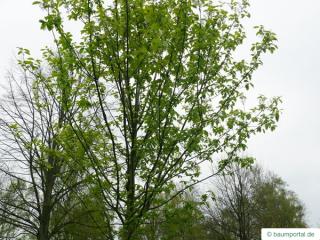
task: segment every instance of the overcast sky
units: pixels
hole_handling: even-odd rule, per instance
[[[320,191],[319,187],[320,175],[320,158],[319,154],[320,146],[320,83],[319,78],[320,74],[320,0],[251,0],[251,18],[247,25],[263,25],[277,34],[279,50],[273,55],[265,56],[263,60],[264,64],[254,76],[255,80],[255,93],[270,96],[281,96],[284,102],[282,106],[283,112],[278,129],[274,132],[257,136],[251,139],[247,154],[254,156],[262,166],[280,175],[288,184],[290,189],[296,192],[307,208],[307,218],[310,225],[314,227],[320,227]],[[16,47],[22,47],[29,48],[38,56],[40,47],[50,43],[50,34],[40,31],[38,21],[40,13],[37,7],[31,5],[32,0],[0,0],[0,84],[4,83],[6,71],[12,67],[16,53]]]
[[[271,134],[261,135],[252,139],[248,153],[253,155],[262,165],[278,174],[289,184],[289,188],[295,191],[307,206],[307,216],[310,224],[315,227],[320,227],[320,156],[319,152],[320,148],[320,39],[320,0],[252,0],[251,7],[252,18],[250,22],[262,24],[276,32],[279,40],[278,44],[279,48],[275,54],[264,58],[264,64],[255,76],[256,81],[255,90],[260,93],[264,93],[269,96],[282,96],[283,102],[283,114],[277,130]]]

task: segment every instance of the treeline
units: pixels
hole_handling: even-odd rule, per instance
[[[235,164],[227,168],[227,171],[214,179],[211,184],[211,190],[204,194],[200,194],[197,190],[190,191],[178,197],[164,207],[155,212],[146,218],[146,222],[141,227],[138,239],[151,240],[251,240],[261,239],[261,228],[303,228],[307,227],[305,220],[305,208],[294,192],[288,190],[286,183],[279,177],[270,172],[264,172],[262,168],[257,166],[250,168],[243,168]]]
[[[305,208],[294,192],[288,190],[285,182],[279,177],[270,172],[266,172],[260,167],[243,168],[237,164],[227,167],[225,172],[215,178],[211,183],[211,189],[203,194],[194,189],[178,196],[169,203],[146,216],[137,230],[136,239],[147,240],[249,240],[260,239],[261,228],[302,228],[307,227],[305,220]],[[99,239],[103,240],[113,236],[118,227],[110,224],[108,219],[112,218],[112,211],[108,211],[99,197],[100,193],[79,188],[71,190],[75,193],[71,194],[52,210],[50,229],[53,229],[50,239],[79,240]],[[0,199],[0,233],[1,239],[37,239],[32,232],[40,230],[36,228],[37,221],[32,212],[32,203],[37,200],[32,196],[32,190],[27,187],[27,183],[18,180],[7,183],[7,189],[2,188]],[[34,228],[26,226],[28,222],[34,224]],[[179,190],[179,185],[173,189],[174,193]],[[161,198],[166,199],[165,193]]]

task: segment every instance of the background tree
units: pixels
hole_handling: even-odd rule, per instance
[[[248,240],[260,238],[261,232],[261,228],[281,228],[285,227],[289,228],[302,227],[306,227],[304,216],[305,212],[304,207],[295,194],[287,189],[285,182],[273,174],[266,174],[260,167],[256,166],[252,168],[242,168],[240,165],[234,164],[227,168],[226,172],[214,180],[214,187],[216,195],[213,203],[207,210],[207,221],[206,225],[210,239],[229,240]]]
[[[19,240],[21,236],[19,235],[19,231],[16,226],[9,224],[8,224],[6,220],[7,216],[6,214],[1,214],[0,219],[0,239],[7,240],[11,239],[15,239]],[[5,190],[8,184],[7,178],[0,174],[0,198],[1,200],[9,197]],[[10,202],[16,201],[14,200],[16,199],[12,198],[11,197]],[[9,208],[11,206],[6,206],[6,208]]]
[[[66,223],[67,223],[63,228],[57,235],[54,239],[73,240],[85,240],[94,239],[99,240],[114,239],[112,226],[108,222],[108,218],[110,218],[100,195],[92,190],[88,192],[85,188],[77,193],[73,193],[70,198],[62,203],[63,207],[54,213],[52,217],[53,225],[59,223],[57,222],[61,219],[61,215],[65,215]],[[76,206],[71,208],[72,205]]]
[[[279,177],[273,174],[269,174],[263,182],[259,184],[256,188],[253,200],[258,208],[256,212],[257,225],[264,227],[275,228],[302,228],[307,227],[305,220],[305,208],[294,192],[287,189],[287,184]]]
[[[56,52],[63,54],[62,63],[52,54],[45,50],[44,56],[49,65],[59,63],[62,67],[63,81],[53,78],[53,83],[58,85],[64,94],[59,98],[77,96],[77,101],[65,106],[79,110],[75,116],[72,111],[64,114],[68,120],[89,161],[82,161],[83,166],[93,172],[93,178],[99,187],[105,204],[116,216],[113,223],[122,225],[121,236],[124,240],[135,239],[135,234],[147,213],[168,203],[185,189],[210,177],[200,178],[200,164],[208,162],[217,154],[223,153],[227,160],[220,163],[219,172],[229,163],[233,161],[238,153],[246,148],[248,138],[258,132],[275,129],[275,124],[279,116],[278,104],[279,98],[269,100],[260,96],[258,105],[252,109],[246,110],[240,106],[244,100],[246,91],[252,87],[252,74],[261,64],[261,54],[275,51],[275,35],[261,27],[257,27],[258,42],[253,44],[250,52],[251,58],[247,60],[235,59],[235,52],[245,39],[245,33],[240,21],[248,16],[248,1],[233,1],[223,4],[208,0],[197,1],[189,0],[166,0],[162,1],[126,0],[105,1],[101,0],[42,0],[34,2],[45,10],[46,16],[40,21],[42,28],[52,31],[57,47]],[[171,192],[172,182],[179,177],[186,179],[184,188],[165,199],[161,202],[157,202],[158,196],[167,191]],[[73,38],[72,34],[66,31],[64,23],[71,20],[79,23],[72,29],[78,32],[80,38]],[[29,57],[24,63],[24,68],[39,69],[38,61]],[[48,170],[53,181],[56,175],[51,173],[57,166],[49,161]],[[58,122],[58,133],[62,130]],[[44,219],[49,214],[41,214]],[[45,200],[43,206],[47,205]]]
[[[68,70],[68,62],[62,60],[61,52],[55,54],[47,48],[43,52],[49,66],[42,67],[39,62],[24,54],[19,62],[20,67],[18,72],[9,77],[9,85],[6,96],[1,99],[0,109],[1,113],[0,122],[0,131],[1,171],[8,179],[8,184],[3,186],[0,201],[0,218],[3,223],[16,229],[15,234],[24,235],[22,239],[33,238],[41,240],[53,239],[58,232],[67,224],[65,214],[60,216],[53,226],[51,219],[54,212],[66,206],[63,202],[70,197],[70,194],[74,191],[86,180],[82,178],[83,169],[76,164],[79,160],[84,161],[85,154],[69,124],[68,117],[73,115],[77,111],[76,98],[70,91],[72,72]],[[63,210],[69,212],[80,203],[75,201],[73,205]],[[28,50],[21,49],[20,54],[28,53]]]
[[[209,210],[210,220],[213,229],[212,233],[222,239],[233,239],[248,240],[253,237],[253,212],[254,210],[252,198],[256,184],[260,177],[259,169],[256,168],[252,171],[242,167],[238,164],[234,164],[226,168],[228,169],[220,176],[214,182],[216,197],[213,208]]]

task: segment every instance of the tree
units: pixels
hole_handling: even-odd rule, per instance
[[[14,234],[22,235],[24,240],[29,237],[33,239],[46,240],[53,239],[66,223],[65,214],[53,225],[51,220],[54,212],[61,208],[63,201],[68,199],[69,195],[86,180],[81,177],[84,171],[72,162],[72,168],[69,160],[85,159],[78,142],[67,120],[67,116],[71,115],[78,110],[73,97],[68,90],[69,83],[68,78],[73,74],[67,70],[67,63],[62,63],[62,55],[53,54],[49,49],[43,53],[50,58],[50,67],[45,70],[32,64],[40,66],[40,62],[26,57],[21,59],[19,71],[17,73],[18,77],[13,74],[9,77],[7,95],[2,98],[0,106],[1,115],[0,120],[0,142],[1,164],[0,171],[8,178],[7,184],[3,186],[0,201],[0,221],[15,230]],[[76,206],[72,205],[64,211],[69,211]],[[21,48],[21,52],[27,51]]]
[[[307,227],[305,220],[305,210],[304,206],[298,198],[294,192],[287,189],[287,184],[279,177],[275,175],[270,174],[264,182],[256,187],[256,191],[254,195],[254,201],[259,208],[256,213],[257,224],[262,227],[267,228],[303,228]]]
[[[207,227],[209,235],[212,239],[223,240],[251,240],[256,239],[260,236],[262,228],[285,228],[306,227],[304,216],[304,208],[295,194],[291,191],[287,190],[285,182],[278,177],[272,174],[265,174],[261,168],[257,166],[251,168],[243,168],[239,165],[235,164],[228,167],[227,171],[216,179],[214,182],[216,196],[214,201],[207,211],[208,218]]]
[[[191,240],[195,239],[200,240],[207,240],[204,226],[205,216],[201,208],[206,204],[204,199],[203,199],[194,191],[190,190],[179,196],[166,205],[148,215],[139,233],[139,239],[150,240],[169,240],[173,239],[178,240]],[[178,187],[173,191],[178,191]],[[165,195],[161,197],[165,199]]]
[[[52,219],[54,223],[59,221],[61,219],[61,215],[65,215],[68,223],[57,235],[54,239],[73,240],[87,240],[91,239],[100,240],[113,239],[113,232],[112,227],[108,224],[107,220],[110,216],[107,215],[108,211],[106,210],[101,197],[91,189],[88,193],[85,189],[79,191],[67,200],[62,203],[63,208],[61,208],[53,214]],[[75,204],[75,203],[79,203],[79,197],[81,203],[72,208],[69,207]],[[66,213],[66,209],[68,212]]]
[[[220,171],[230,162],[234,160],[238,152],[245,149],[249,137],[259,132],[274,128],[279,117],[278,98],[269,100],[260,96],[258,105],[252,109],[246,110],[239,106],[244,99],[245,94],[252,86],[252,74],[261,64],[261,54],[275,51],[275,35],[261,26],[256,28],[260,40],[251,47],[251,60],[235,59],[235,52],[245,39],[245,34],[241,21],[248,16],[248,1],[231,1],[224,4],[206,0],[197,1],[189,0],[165,0],[161,1],[141,0],[116,0],[112,1],[96,0],[40,0],[35,3],[45,10],[46,15],[41,21],[41,28],[52,31],[57,47],[56,51],[68,57],[63,59],[72,75],[66,78],[62,89],[67,89],[72,96],[77,95],[76,103],[79,110],[76,115],[68,114],[68,120],[85,152],[96,182],[100,189],[105,204],[116,216],[114,222],[122,224],[121,238],[125,240],[135,239],[135,233],[144,217],[149,212],[166,204],[185,189],[210,177],[199,179],[201,163],[210,162],[214,155],[222,153],[227,156],[226,161],[220,162]],[[185,188],[155,205],[158,195],[171,190],[173,181],[182,176],[186,181]],[[39,65],[35,59],[24,61],[24,66],[38,70]],[[78,23],[73,26],[76,37],[66,30],[65,24],[69,21]],[[47,61],[52,64],[52,55],[45,54]],[[81,82],[75,88],[71,83]]]
[[[7,240],[12,239],[16,238],[15,239],[19,240],[19,235],[17,230],[15,226],[9,224],[4,220],[2,220],[8,217],[5,214],[0,217],[0,239]],[[4,190],[7,183],[7,182],[6,178],[1,175],[0,182],[0,199],[6,198],[9,197],[4,195],[7,195],[5,191]],[[10,201],[14,201],[16,199],[11,198]],[[10,206],[5,206],[8,207]]]
[[[209,222],[212,227],[212,234],[216,235],[217,239],[232,239],[247,240],[258,237],[253,234],[253,220],[254,222],[253,215],[254,207],[251,205],[253,204],[252,197],[256,183],[259,179],[261,177],[258,168],[253,169],[253,171],[243,168],[238,164],[233,164],[227,168],[225,172],[214,181],[214,185],[216,189],[216,197],[213,208],[208,210],[210,218]]]

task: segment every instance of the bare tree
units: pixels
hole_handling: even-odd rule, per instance
[[[260,235],[261,228],[272,227],[305,227],[303,206],[293,192],[287,190],[284,181],[273,174],[267,174],[258,166],[254,166],[250,168],[244,168],[240,165],[235,163],[227,167],[226,171],[214,180],[215,194],[215,200],[206,210],[208,218],[207,227],[210,237],[217,240],[252,240],[257,239]]]
[[[215,234],[221,239],[228,239],[233,235],[232,239],[247,240],[251,239],[252,213],[252,205],[251,201],[255,183],[259,180],[255,178],[259,175],[252,173],[246,169],[241,168],[238,164],[233,164],[220,176],[215,179],[214,183],[216,190],[216,199],[213,208],[209,209],[210,220],[214,226],[215,224],[214,230]],[[260,169],[252,169],[256,172]]]
[[[70,79],[72,74],[66,70],[67,66],[62,64],[62,57],[58,55],[55,59],[57,63],[56,65],[51,64],[50,69],[46,72],[39,67],[30,68],[23,64],[29,60],[25,59],[19,63],[23,67],[19,71],[19,78],[14,74],[10,74],[6,96],[0,100],[0,149],[1,173],[8,178],[8,183],[2,187],[0,201],[0,221],[4,224],[13,227],[15,234],[22,235],[24,240],[28,237],[43,240],[53,239],[66,226],[72,222],[68,216],[69,211],[81,204],[80,200],[69,201],[70,197],[75,195],[81,185],[85,180],[82,175],[83,171],[78,167],[77,162],[86,160],[79,150],[77,139],[69,125],[68,118],[74,115],[77,110],[75,105],[76,97],[70,94],[71,83]],[[55,213],[55,222],[51,220]],[[67,202],[73,204],[65,204]]]

